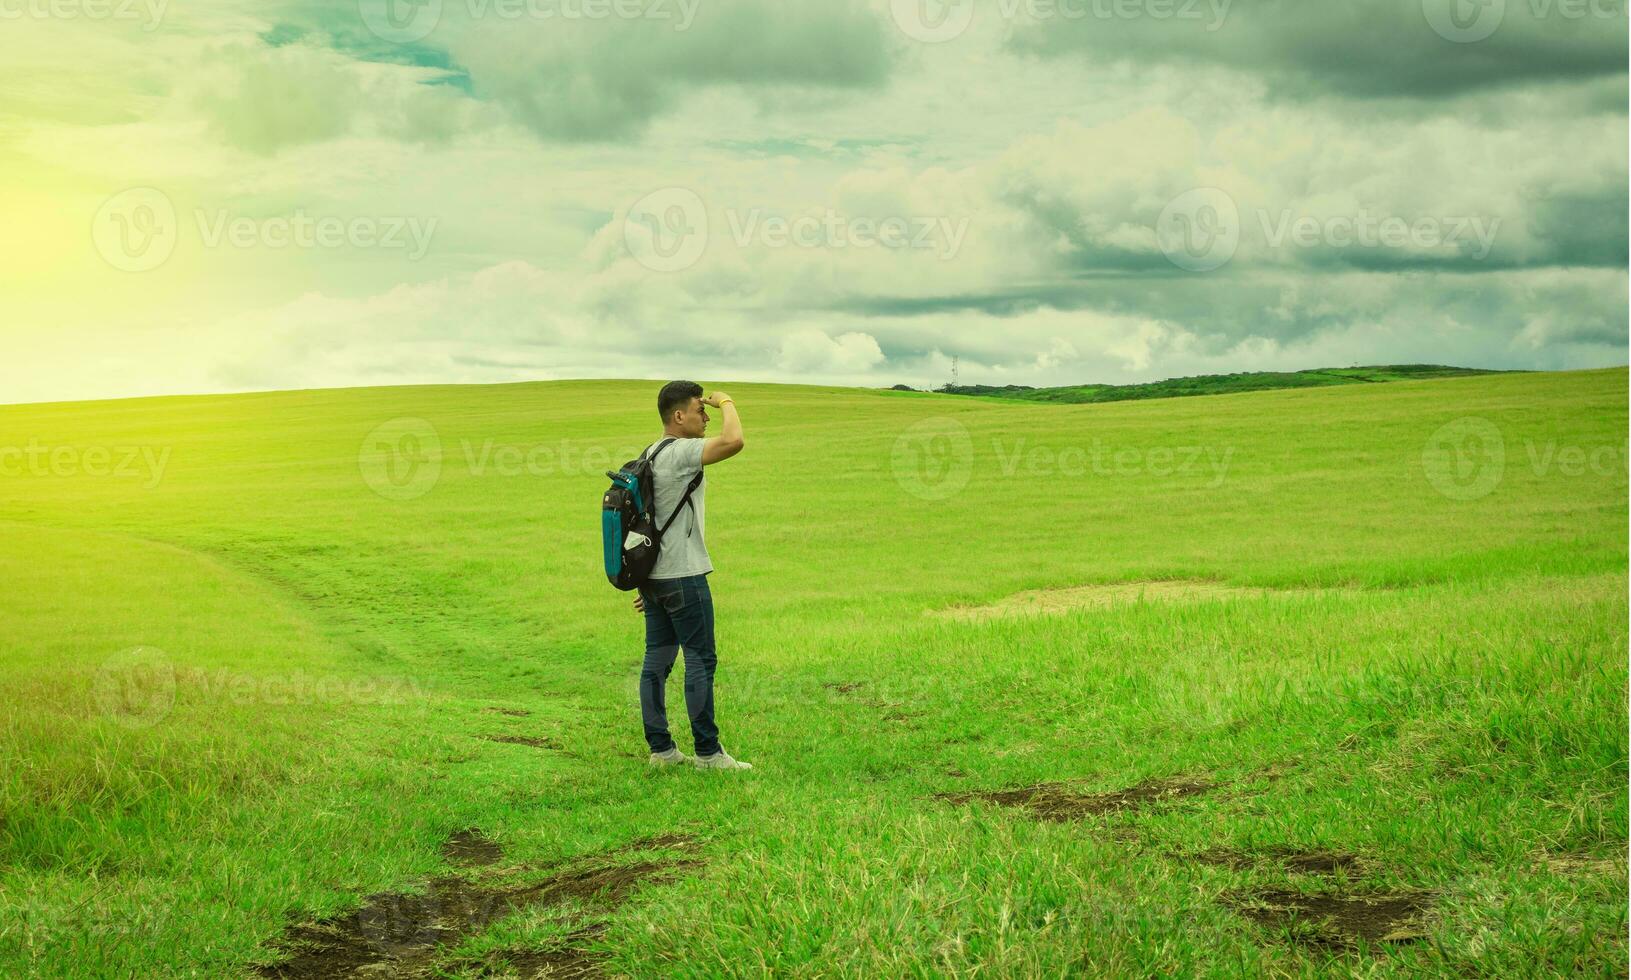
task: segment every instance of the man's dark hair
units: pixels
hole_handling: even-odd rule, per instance
[[[704,389],[697,383],[690,381],[671,381],[661,389],[658,398],[659,413],[665,425],[670,421],[673,410],[687,406],[692,398],[701,398]]]

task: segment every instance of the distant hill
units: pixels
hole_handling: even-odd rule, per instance
[[[1436,365],[1382,365],[1345,368],[1314,369],[1292,372],[1255,372],[1187,377],[1133,385],[1090,385],[1038,388],[1026,386],[947,385],[937,390],[942,393],[994,397],[1030,401],[1075,404],[1222,394],[1276,389],[1314,387],[1477,376],[1510,372]]]

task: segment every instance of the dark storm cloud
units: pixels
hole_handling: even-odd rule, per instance
[[[1518,129],[1499,133],[1424,125],[1401,128],[1328,128],[1320,155],[1278,157],[1261,144],[1241,144],[1223,159],[1234,194],[1213,190],[1195,204],[1212,209],[1206,220],[1233,231],[1238,240],[1208,268],[1278,269],[1485,273],[1544,267],[1625,268],[1628,260],[1624,152],[1612,146],[1625,138],[1623,117],[1611,117],[1601,129],[1582,119],[1549,130],[1532,127],[1533,139],[1517,139]],[[1045,159],[1060,149],[1083,157],[1107,141],[1097,133],[1077,129],[1012,160],[997,185],[996,198],[1018,219],[1017,241],[1047,244],[1038,262],[1061,277],[1169,278],[1180,270],[1158,230],[1204,217],[1183,202],[1220,171],[1210,160],[1173,153],[1126,171],[1087,167],[1079,175]],[[1590,138],[1592,151],[1559,152],[1558,145]]]
[[[791,89],[862,90],[881,86],[889,75],[891,60],[882,23],[856,4],[842,0],[817,5],[768,3],[763,0],[716,0],[698,7],[694,21],[683,31],[661,21],[504,23],[474,22],[450,33],[449,49],[470,74],[473,94],[504,106],[519,121],[544,139],[564,141],[613,141],[635,138],[653,118],[677,105],[682,96],[710,86],[732,86],[748,92]]]
[[[872,329],[882,339],[891,335],[886,319],[908,321],[974,312],[1019,322],[1043,310],[1129,318],[1163,325],[1186,338],[1187,349],[1199,354],[1220,354],[1251,338],[1264,338],[1284,347],[1308,343],[1322,336],[1347,332],[1372,333],[1380,341],[1389,336],[1410,336],[1425,344],[1475,336],[1491,351],[1520,363],[1521,357],[1548,347],[1571,344],[1622,352],[1626,343],[1626,276],[1621,270],[1532,270],[1484,276],[1352,272],[1315,277],[1300,273],[1216,274],[1162,280],[1153,278],[1062,282],[1021,290],[922,297],[851,296],[833,305],[834,312],[876,320]],[[991,343],[1001,346],[1003,331],[991,333]],[[1372,358],[1386,361],[1385,345]]]
[[[890,75],[892,50],[884,22],[854,0],[828,0],[819,4],[783,4],[770,0],[640,0],[608,7],[606,16],[569,15],[585,6],[559,0],[451,0],[435,6],[434,26],[423,35],[391,40],[372,30],[356,4],[299,3],[283,11],[278,22],[260,35],[265,44],[324,46],[355,60],[441,70],[422,84],[450,86],[507,110],[511,117],[543,139],[560,142],[626,141],[638,137],[652,120],[678,105],[687,95],[710,86],[733,86],[749,93],[805,89],[823,91],[864,90],[881,86]],[[642,16],[611,15],[624,10],[644,11]]]
[[[1016,31],[1012,44],[1017,51],[1046,56],[1076,56],[1103,63],[1216,65],[1259,76],[1274,96],[1295,99],[1317,96],[1434,98],[1543,81],[1625,74],[1627,22],[1625,0],[1232,0],[1191,3],[1175,0],[1047,0],[1040,17]],[[1022,11],[1036,7],[1039,0],[1012,0]]]
[[[1616,188],[1595,193],[1567,191],[1556,193],[1536,202],[1531,227],[1536,237],[1547,246],[1554,264],[1568,266],[1601,266],[1625,268],[1631,256],[1628,252],[1627,192],[1623,182],[1624,174],[1620,174]]]

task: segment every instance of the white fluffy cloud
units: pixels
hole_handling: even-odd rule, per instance
[[[784,336],[781,342],[777,365],[792,376],[846,374],[860,374],[882,363],[885,359],[876,339],[866,333],[852,332],[832,337],[817,329],[803,329]]]

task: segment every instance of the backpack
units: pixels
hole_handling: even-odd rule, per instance
[[[668,519],[660,529],[656,526],[654,481],[651,465],[660,453],[676,440],[670,437],[650,448],[638,458],[627,463],[617,472],[606,472],[613,483],[603,496],[602,507],[603,553],[605,572],[612,585],[622,591],[630,591],[646,584],[659,556],[662,537],[684,507],[690,504],[692,494],[703,480],[701,471],[691,481]]]

